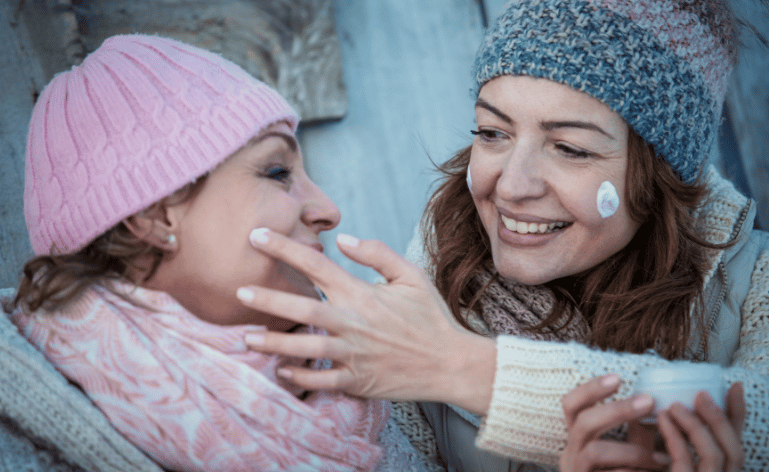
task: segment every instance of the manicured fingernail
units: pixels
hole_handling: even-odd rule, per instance
[[[339,233],[336,238],[338,243],[344,245],[351,247],[357,247],[360,241],[359,239],[353,236],[343,233]]]
[[[654,401],[653,398],[647,395],[641,395],[637,397],[632,401],[632,406],[634,410],[642,411],[646,410],[653,405]]]
[[[289,370],[284,368],[281,368],[277,369],[276,374],[280,377],[287,379],[293,378],[292,377],[293,373]]]
[[[671,459],[669,455],[664,453],[658,452],[654,452],[652,455],[653,460],[658,464],[663,465],[667,465],[671,463]]]
[[[605,387],[609,388],[610,387],[614,387],[619,385],[621,380],[619,376],[615,374],[611,374],[606,376],[601,380],[601,384]]]
[[[719,409],[718,405],[715,402],[712,397],[708,392],[704,391],[700,392],[704,397],[708,406],[708,407],[712,408]]]
[[[245,343],[251,345],[256,346],[260,346],[264,345],[265,341],[265,337],[263,334],[255,333],[247,333],[244,337]]]
[[[241,301],[246,302],[252,302],[254,299],[255,295],[253,291],[247,288],[242,287],[237,289],[236,295]]]
[[[250,234],[249,238],[252,245],[268,243],[269,239],[268,233],[270,232],[269,228],[258,228],[253,230]]]

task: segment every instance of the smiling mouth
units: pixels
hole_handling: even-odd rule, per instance
[[[558,231],[571,225],[571,222],[541,223],[529,223],[520,221],[500,215],[503,223],[508,230],[521,234],[548,234]]]

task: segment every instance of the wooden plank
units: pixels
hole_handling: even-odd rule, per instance
[[[337,231],[323,237],[327,252],[345,268],[362,278],[372,278],[375,274],[349,261],[340,254],[333,242],[333,234],[344,232],[360,237],[381,239],[398,252],[404,251],[426,202],[430,185],[435,178],[430,158],[440,163],[461,147],[471,142],[470,130],[474,125],[473,100],[470,95],[472,60],[483,33],[479,6],[474,0],[390,0],[361,0],[353,2],[336,0],[336,26],[340,37],[350,112],[340,121],[303,127],[300,137],[309,174],[340,208],[343,217]]]
[[[4,85],[0,99],[0,183],[0,288],[15,286],[18,282],[21,268],[32,254],[27,234],[23,213],[24,153],[26,143],[26,133],[35,94],[42,89],[44,78],[43,72],[31,49],[29,37],[24,24],[18,20],[15,2],[0,2],[0,44],[4,44],[0,51],[0,84]]]
[[[239,64],[249,72],[277,89],[306,120],[341,118],[346,113],[346,94],[343,81],[338,37],[334,28],[331,0],[221,0],[214,2],[203,0],[168,1],[164,0],[101,0],[97,2],[76,2],[72,0],[28,0],[23,3],[22,13],[48,79],[54,74],[80,62],[87,53],[96,49],[106,38],[117,34],[134,33],[156,34],[177,39],[215,52]]]
[[[504,7],[508,4],[510,0],[480,0],[483,5],[484,10],[486,18],[489,26],[493,25],[494,21],[503,11]]]

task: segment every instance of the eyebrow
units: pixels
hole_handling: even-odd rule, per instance
[[[270,137],[276,137],[283,138],[289,146],[292,152],[296,152],[299,147],[298,143],[295,137],[291,135],[282,132],[276,131],[270,131],[265,133],[264,133],[250,139],[247,144],[249,146],[254,146],[261,142]]]
[[[616,140],[616,138],[606,131],[594,123],[590,122],[575,120],[568,120],[564,121],[559,121],[541,122],[540,127],[546,131],[563,128],[576,128],[594,131],[604,135],[612,140]],[[478,98],[475,104],[476,108],[482,108],[489,111],[508,124],[513,124],[513,120],[507,115],[500,110],[481,98]]]

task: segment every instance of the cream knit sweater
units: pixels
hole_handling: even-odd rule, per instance
[[[624,381],[616,397],[623,398],[631,394],[639,371],[644,367],[664,364],[668,362],[652,354],[641,355],[599,351],[574,342],[568,343],[533,341],[511,336],[498,336],[497,341],[497,368],[490,408],[483,420],[476,441],[476,447],[522,461],[531,461],[548,465],[557,465],[559,456],[566,443],[566,427],[561,404],[562,397],[576,386],[592,378],[609,373],[617,373]],[[739,330],[739,348],[722,363],[728,366],[726,377],[728,383],[743,381],[747,411],[743,440],[746,458],[743,470],[756,471],[769,471],[769,246],[769,237],[764,233],[752,230],[752,215],[746,219],[749,201],[711,168],[708,176],[712,199],[696,216],[707,230],[704,235],[711,242],[725,242],[738,235],[746,251],[753,251],[749,264],[737,268],[735,277],[746,279],[747,294],[737,294],[736,298],[745,298],[736,310],[741,321],[732,330]],[[722,304],[736,297],[731,297],[739,284],[722,274],[727,251],[711,251],[711,267],[707,274],[706,285],[714,277],[720,277],[730,281],[716,303]],[[409,247],[407,258],[427,269],[425,254],[418,235]],[[717,353],[720,348],[722,334],[714,334],[710,342]],[[431,429],[425,421],[421,427]]]

